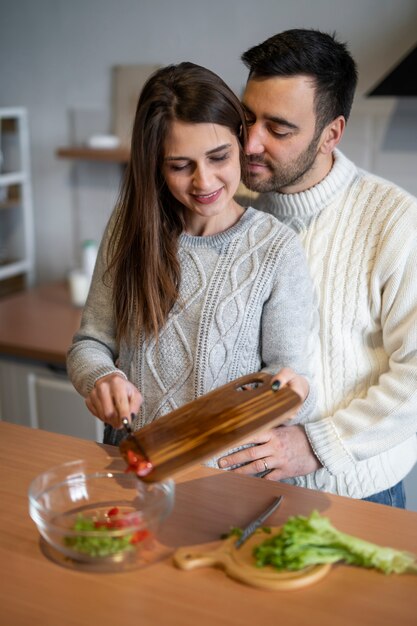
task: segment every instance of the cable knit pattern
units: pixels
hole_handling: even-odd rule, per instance
[[[286,365],[310,378],[307,346],[311,341],[313,289],[303,249],[295,233],[270,215],[248,208],[237,224],[226,231],[213,236],[197,237],[186,234],[180,235],[178,252],[181,264],[180,296],[160,334],[158,342],[140,335],[138,345],[124,344],[119,348],[115,345],[111,286],[102,279],[105,268],[106,247],[112,226],[110,222],[101,246],[89,296],[83,313],[81,326],[68,353],[67,363],[69,376],[79,393],[86,397],[98,378],[111,372],[120,371],[140,389],[144,399],[140,414],[133,425],[137,429],[209,391],[248,373],[265,369],[273,374]],[[313,387],[295,420],[301,422],[308,420],[315,406],[315,392]],[[117,436],[107,428],[108,442],[117,443]]]
[[[306,252],[320,313],[320,350],[316,352],[315,368],[318,385],[318,415],[305,426],[310,443],[324,467],[313,474],[288,481],[303,486],[358,498],[363,498],[393,486],[410,471],[417,459],[417,206],[416,199],[389,182],[360,170],[339,151],[335,151],[334,165],[328,176],[312,189],[296,194],[271,193],[260,196],[255,203],[256,207],[273,214],[297,232]]]

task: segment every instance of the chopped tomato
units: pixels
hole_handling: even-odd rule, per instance
[[[146,539],[150,534],[148,530],[139,530],[134,532],[130,541],[131,544],[135,544]]]
[[[135,472],[139,476],[146,476],[154,468],[151,462],[137,455],[129,448],[127,451],[127,458],[128,466],[124,472]]]
[[[118,507],[116,506],[111,508],[110,508],[107,513],[107,516],[111,517],[114,516],[118,515],[119,513],[120,512]]]

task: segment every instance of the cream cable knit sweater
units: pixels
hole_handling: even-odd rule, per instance
[[[319,390],[319,418],[305,427],[313,448],[324,467],[313,474],[290,481],[298,485],[357,498],[365,497],[391,487],[407,475],[417,458],[417,200],[389,182],[360,170],[339,151],[335,151],[335,160],[332,170],[322,182],[305,192],[294,194],[264,193],[255,203],[256,207],[273,214],[298,233],[305,249],[317,295],[320,313],[320,350],[316,353],[315,368]]]
[[[274,374],[285,365],[310,378],[308,355],[311,338],[313,289],[304,253],[296,235],[272,216],[249,208],[232,228],[213,236],[199,237],[182,234],[179,241],[179,253],[182,273],[179,304],[175,305],[159,338],[159,344],[141,337],[138,344],[122,345],[119,349],[115,342],[111,288],[103,282],[105,252],[110,225],[101,245],[89,296],[83,313],[81,326],[69,351],[67,363],[70,378],[81,395],[86,396],[98,378],[118,370],[139,388],[144,398],[139,417],[134,426],[138,428],[219,386],[246,374],[264,369]],[[315,392],[313,388],[296,417],[298,422],[308,420],[315,403]],[[117,443],[124,431],[112,431],[109,426],[106,430],[106,443]]]

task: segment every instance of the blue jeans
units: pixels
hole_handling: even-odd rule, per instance
[[[406,500],[403,483],[402,481],[397,484],[389,489],[383,491],[362,499],[366,501],[377,503],[391,506],[399,508],[405,509],[406,505]]]

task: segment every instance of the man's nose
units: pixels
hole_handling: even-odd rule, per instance
[[[254,124],[249,127],[247,131],[247,140],[246,144],[245,151],[247,155],[256,154],[260,154],[264,152],[265,148],[262,140],[262,136],[258,125]]]

